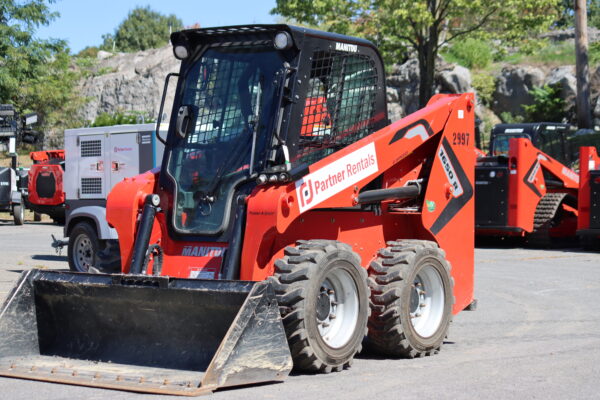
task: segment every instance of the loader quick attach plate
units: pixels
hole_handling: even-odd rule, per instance
[[[24,273],[7,298],[0,312],[0,375],[38,380],[126,390],[191,396],[213,391],[221,387],[284,380],[292,368],[292,361],[273,289],[269,282],[214,281],[126,275],[101,275],[32,270]]]

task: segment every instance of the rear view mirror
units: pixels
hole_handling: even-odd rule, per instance
[[[192,125],[193,114],[192,107],[188,105],[184,105],[179,108],[177,119],[176,128],[176,132],[180,138],[185,138],[193,129],[193,123]]]

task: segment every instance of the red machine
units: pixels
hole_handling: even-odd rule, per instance
[[[476,236],[513,236],[526,238],[529,244],[542,247],[549,246],[554,238],[575,238],[577,215],[577,199],[579,183],[578,174],[558,161],[534,146],[528,137],[513,137],[508,140],[509,146],[507,154],[482,157],[477,159],[475,184],[476,190]]]
[[[64,150],[48,150],[46,151],[38,151],[30,153],[30,157],[34,163],[31,167],[28,174],[28,188],[27,207],[36,213],[49,215],[54,221],[60,224],[64,224],[65,218],[65,195],[63,189],[63,179],[65,167],[65,155]]]
[[[594,249],[598,247],[600,235],[600,158],[595,147],[586,146],[580,148],[580,171],[579,194],[579,213],[577,227],[577,234],[580,238],[582,244],[585,248]]]
[[[284,379],[291,369],[316,372],[339,371],[350,366],[366,335],[372,349],[386,356],[421,357],[437,353],[446,337],[452,317],[473,303],[474,247],[473,227],[474,95],[436,95],[424,109],[391,124],[387,117],[384,69],[377,49],[367,40],[283,25],[264,25],[190,30],[171,35],[175,56],[183,60],[162,167],[118,183],[107,198],[107,220],[119,233],[122,274],[101,275],[36,271],[25,273],[0,315],[0,375],[148,392],[194,395],[224,387]],[[28,350],[27,357],[14,350],[16,342]],[[33,312],[12,314],[19,306]],[[23,339],[21,332],[36,332]]]

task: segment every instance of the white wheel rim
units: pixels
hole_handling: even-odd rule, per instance
[[[319,333],[325,343],[332,348],[340,348],[349,342],[356,328],[359,312],[359,303],[357,287],[351,275],[345,270],[341,268],[336,268],[331,270],[322,283],[320,288],[320,292],[317,299],[317,304],[323,304],[329,301],[329,309],[327,313],[321,312],[321,316],[317,311],[317,325]]]
[[[430,264],[422,267],[418,272],[413,282],[409,307],[411,323],[416,333],[420,336],[426,338],[435,334],[439,327],[444,314],[445,300],[444,287],[442,279],[440,274],[436,268]]]
[[[74,247],[74,261],[78,271],[88,271],[91,265],[93,267],[94,257],[94,250],[91,241],[88,236],[84,234],[79,234],[75,240]]]

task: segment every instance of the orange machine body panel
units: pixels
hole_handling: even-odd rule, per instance
[[[366,268],[387,241],[405,238],[435,240],[444,251],[452,267],[451,273],[455,282],[454,293],[456,300],[453,312],[458,313],[473,301],[474,267],[474,192],[473,188],[475,152],[472,144],[474,140],[474,99],[472,94],[434,96],[426,107],[310,165],[307,174],[292,182],[257,186],[246,199],[246,216],[240,264],[240,280],[262,281],[274,273],[274,261],[283,256],[283,249],[301,239],[334,239],[350,244],[362,260],[362,266]],[[194,241],[190,239],[171,237],[164,212],[159,211],[155,219],[150,244],[159,243],[163,250],[162,274],[177,277],[218,277],[224,252],[228,251],[229,243]],[[137,223],[145,195],[158,192],[162,204],[168,204],[168,195],[158,185],[158,169],[136,177],[127,179],[114,187],[107,200],[107,221],[118,231],[123,272],[127,273],[130,264]],[[356,206],[359,191],[378,178],[382,189],[400,187],[411,181],[418,181],[424,187],[416,204],[405,204],[400,201],[383,201],[379,210]]]
[[[600,197],[598,188],[600,188],[600,157],[595,147],[587,146],[580,148],[580,176],[578,200],[579,208],[579,214],[577,224],[578,235],[590,236],[600,237]]]

